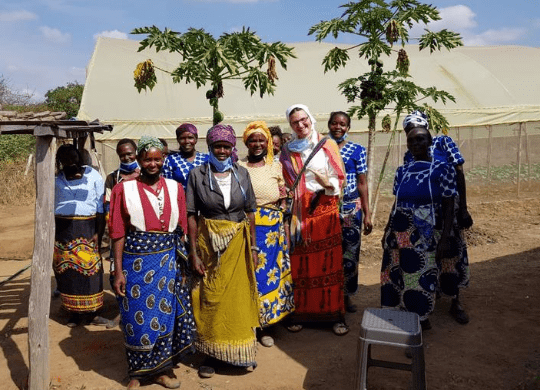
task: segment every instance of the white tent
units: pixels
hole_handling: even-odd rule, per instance
[[[87,70],[87,78],[78,118],[85,120],[99,119],[102,123],[115,125],[111,133],[99,136],[98,140],[112,152],[117,139],[127,137],[137,139],[143,134],[150,134],[169,139],[175,139],[174,130],[181,123],[190,122],[198,126],[201,138],[211,125],[211,108],[205,96],[208,86],[197,90],[194,84],[174,84],[170,75],[156,70],[158,82],[154,90],[138,93],[134,86],[133,71],[138,63],[150,58],[157,67],[172,71],[182,59],[178,54],[163,52],[156,53],[153,49],[137,52],[139,41],[99,38]],[[465,47],[431,54],[426,50],[419,52],[417,46],[406,47],[411,63],[410,72],[417,84],[427,87],[431,85],[455,95],[456,103],[435,104],[448,119],[452,127],[481,126],[509,123],[540,121],[540,73],[537,68],[540,63],[540,48],[509,46]],[[280,124],[284,130],[290,131],[284,117],[285,110],[290,104],[301,103],[308,105],[317,120],[319,130],[324,130],[329,113],[336,110],[346,110],[350,105],[337,89],[339,83],[350,77],[355,77],[370,70],[366,61],[355,58],[356,52],[351,50],[351,59],[345,69],[323,73],[322,59],[335,44],[307,42],[293,44],[297,58],[290,59],[286,70],[278,68],[278,79],[275,95],[261,98],[256,94],[252,96],[238,80],[224,83],[225,96],[220,101],[220,109],[225,115],[224,122],[233,125],[239,137],[248,122],[255,120],[265,120],[270,125]],[[355,120],[352,124],[352,132],[367,130],[367,122]],[[389,65],[395,63],[395,56],[384,61]],[[102,150],[107,163],[107,150]]]

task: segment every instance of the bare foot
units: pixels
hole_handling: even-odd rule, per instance
[[[156,383],[161,385],[166,388],[171,389],[175,389],[179,388],[181,384],[179,380],[175,379],[172,378],[166,375],[162,375],[154,379]]]
[[[140,388],[140,384],[139,380],[135,379],[131,379],[129,383],[128,384],[127,389],[129,390],[134,389],[138,389]]]

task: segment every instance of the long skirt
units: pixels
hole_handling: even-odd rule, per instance
[[[269,208],[259,207],[255,213],[256,233],[256,242],[260,251],[258,255],[258,265],[255,271],[259,301],[259,317],[261,328],[276,323],[294,311],[294,295],[289,254],[287,249],[283,224],[283,215],[281,211]]]
[[[200,216],[198,242],[199,255],[206,268],[205,274],[193,291],[193,303],[198,335],[195,343],[197,350],[210,356],[233,365],[247,367],[255,365],[256,344],[255,329],[259,324],[257,290],[249,238],[250,232],[247,220],[239,223],[223,220],[204,219]]]
[[[454,204],[455,208],[452,234],[450,238],[452,242],[452,252],[440,260],[438,264],[440,273],[439,278],[439,288],[442,293],[453,298],[457,297],[461,288],[466,288],[469,283],[470,273],[467,248],[466,242],[463,231],[459,226],[456,218],[459,207],[459,197],[456,197]]]
[[[291,321],[296,323],[305,322],[332,321],[343,321],[345,313],[343,287],[344,283],[342,253],[342,241],[341,226],[339,216],[338,197],[322,195],[313,212],[309,213],[311,198],[307,193],[302,199],[302,233],[303,243],[296,245],[291,256],[291,266],[294,285],[294,292],[295,312],[291,317]]]
[[[53,267],[57,283],[57,287],[61,294],[62,307],[69,312],[78,313],[94,313],[103,306],[103,271],[102,260],[96,245],[90,241],[96,231],[95,225],[96,223],[95,216],[83,217],[73,217],[55,216],[55,243],[53,259]]]
[[[176,251],[182,249],[178,242],[178,235],[170,233],[130,232],[126,237],[122,260],[123,272],[126,278],[126,297],[118,297],[121,317],[121,327],[124,335],[129,374],[130,378],[141,378],[158,374],[170,368],[179,361],[182,356],[193,351],[193,342],[195,329],[189,288],[189,284],[183,275],[187,265],[180,262]]]
[[[383,238],[383,257],[381,271],[381,306],[386,307],[393,307],[419,314],[421,320],[426,319],[435,308],[435,297],[438,284],[438,269],[436,259],[436,248],[441,235],[441,227],[436,225],[434,221],[438,220],[433,214],[432,206],[420,206],[408,207],[396,206],[395,213],[391,214],[387,230]]]
[[[342,242],[343,258],[344,280],[344,292],[346,296],[352,296],[358,291],[358,270],[360,254],[362,233],[362,211],[360,198],[348,202],[344,202],[341,207],[340,214],[342,229]]]

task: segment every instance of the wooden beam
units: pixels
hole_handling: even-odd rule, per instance
[[[55,225],[54,214],[54,180],[56,144],[56,138],[48,135],[36,138],[36,196],[34,249],[32,261],[31,280],[28,315],[29,381],[29,390],[48,390],[50,381],[49,364],[49,316],[51,293],[51,268],[54,246]]]

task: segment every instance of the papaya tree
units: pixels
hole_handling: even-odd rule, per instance
[[[427,104],[427,100],[438,102],[456,101],[452,95],[433,86],[425,88],[417,85],[409,74],[410,60],[405,45],[412,41],[418,43],[418,50],[428,50],[432,53],[444,48],[449,50],[463,45],[460,34],[445,29],[435,32],[425,29],[421,37],[411,37],[408,32],[417,23],[423,24],[442,19],[436,7],[413,0],[364,0],[345,4],[340,6],[344,11],[340,17],[318,23],[310,28],[309,35],[314,35],[318,42],[330,37],[336,39],[341,35],[356,36],[358,43],[346,48],[335,47],[329,51],[323,60],[324,71],[335,70],[347,66],[352,50],[362,59],[367,60],[370,71],[348,79],[339,84],[338,88],[346,98],[348,103],[356,103],[347,111],[351,116],[359,119],[367,117],[369,134],[367,150],[368,162],[368,187],[371,194],[371,207],[374,217],[378,193],[378,189],[373,197],[373,168],[375,135],[378,115],[385,110],[392,109],[396,115],[391,142],[397,128],[399,117],[402,112],[420,109],[429,112],[433,127],[437,131],[449,126],[446,120],[437,110]],[[385,116],[382,121],[383,128],[388,131],[392,128],[390,116]],[[386,67],[384,61],[389,59],[393,53],[397,53],[396,63]],[[380,174],[378,188],[382,179],[391,144],[390,145]]]
[[[243,28],[241,32],[224,33],[217,39],[202,29],[189,28],[184,34],[175,32],[167,28],[162,31],[156,26],[133,29],[132,34],[144,34],[148,35],[140,43],[139,52],[148,48],[153,48],[157,51],[165,50],[179,53],[183,60],[174,71],[157,68],[150,60],[138,64],[134,74],[136,88],[140,91],[147,88],[152,89],[156,83],[155,69],[170,73],[173,82],[178,83],[182,81],[193,83],[199,88],[209,84],[210,88],[206,91],[206,96],[213,111],[213,121],[214,125],[223,120],[223,115],[219,110],[219,99],[223,97],[225,92],[223,85],[223,80],[242,80],[245,89],[250,91],[251,95],[258,91],[261,98],[266,94],[273,94],[276,86],[275,82],[278,78],[276,71],[276,60],[284,70],[289,58],[295,58],[292,48],[280,42],[268,43],[262,42],[260,38],[248,28]]]

